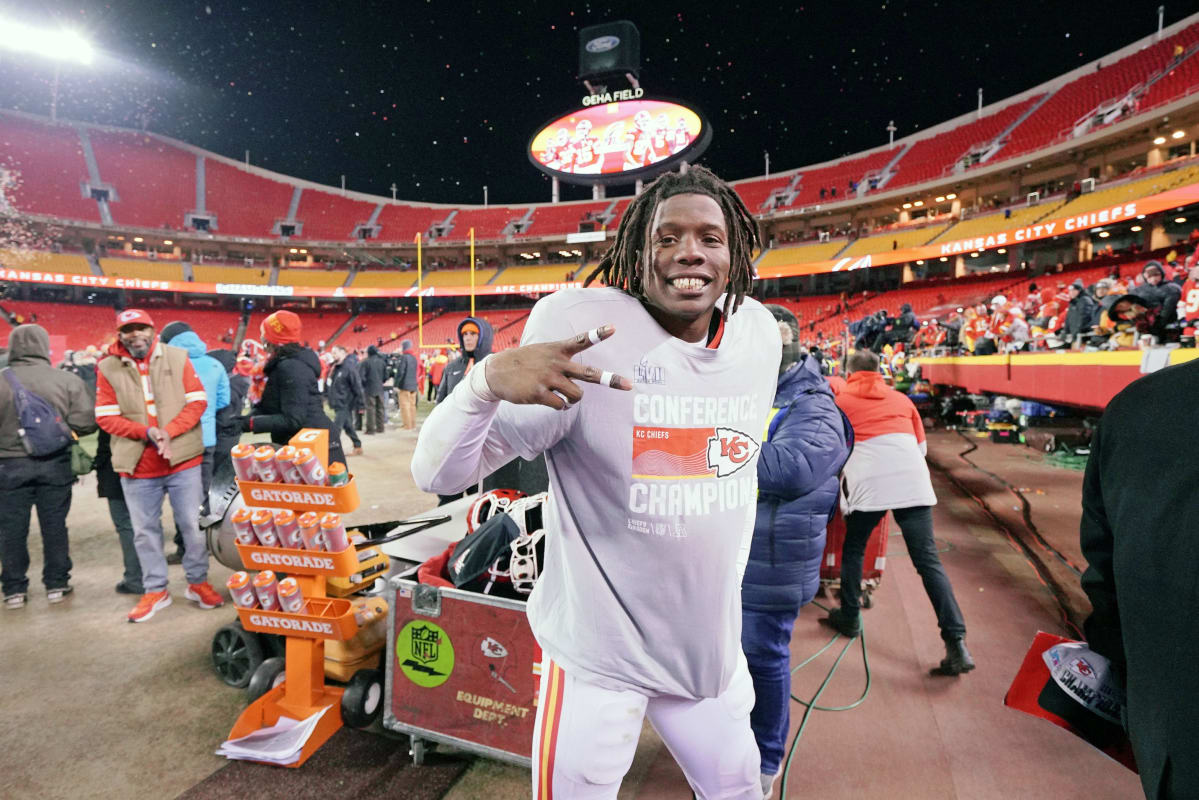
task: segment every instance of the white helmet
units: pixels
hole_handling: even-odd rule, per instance
[[[992,308],[1001,307],[1007,305],[1007,298],[1003,295],[996,295],[992,300],[990,304]]]
[[[511,552],[509,570],[512,587],[516,592],[526,595],[530,594],[539,575],[541,562],[544,555],[544,538],[545,532],[543,510],[548,497],[547,491],[513,501],[507,509],[508,516],[516,523],[521,533],[511,541],[510,548]]]

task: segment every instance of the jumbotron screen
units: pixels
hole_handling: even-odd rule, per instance
[[[609,103],[584,108],[554,120],[540,129],[529,142],[528,155],[533,164],[546,173],[571,183],[609,183],[630,182],[645,175],[658,173],[683,160],[692,160],[703,152],[711,137],[707,123],[697,110],[676,102],[644,99]]]

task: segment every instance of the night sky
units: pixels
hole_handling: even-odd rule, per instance
[[[91,3],[16,0],[0,5],[0,14],[31,24],[70,25],[84,31],[103,54],[91,68],[63,66],[60,79],[59,117],[148,129],[239,159],[250,149],[252,164],[335,187],[345,173],[348,188],[388,196],[394,180],[400,199],[480,204],[485,184],[492,204],[548,201],[550,181],[529,164],[523,150],[536,127],[579,106],[585,92],[577,76],[577,28],[627,18],[640,28],[645,93],[682,99],[699,107],[713,123],[714,139],[703,161],[728,180],[763,174],[765,150],[776,172],[885,144],[887,120],[895,119],[898,138],[975,108],[980,85],[988,103],[1018,93],[1155,31],[1157,3],[821,2],[805,3],[522,2],[502,3],[413,0],[292,3],[167,0]],[[52,63],[0,52],[0,106],[48,115]],[[1199,9],[1199,4],[1168,2],[1166,25]],[[563,199],[590,197],[589,188],[563,187]]]

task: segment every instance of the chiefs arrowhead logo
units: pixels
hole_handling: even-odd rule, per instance
[[[729,428],[716,428],[713,436],[709,438],[707,449],[707,464],[710,469],[714,469],[719,479],[733,474],[752,461],[759,448],[759,444],[745,433]]]

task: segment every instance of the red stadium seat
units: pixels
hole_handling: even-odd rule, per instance
[[[82,192],[89,176],[78,131],[72,126],[30,120],[14,115],[0,113],[0,156],[16,173],[17,187],[11,199],[18,211],[89,222],[99,222],[101,218],[97,202]]]
[[[185,228],[185,214],[196,209],[196,155],[151,136],[140,133],[92,129],[88,134],[99,168],[101,179],[115,190],[116,198],[109,203],[114,224],[151,228]]]

